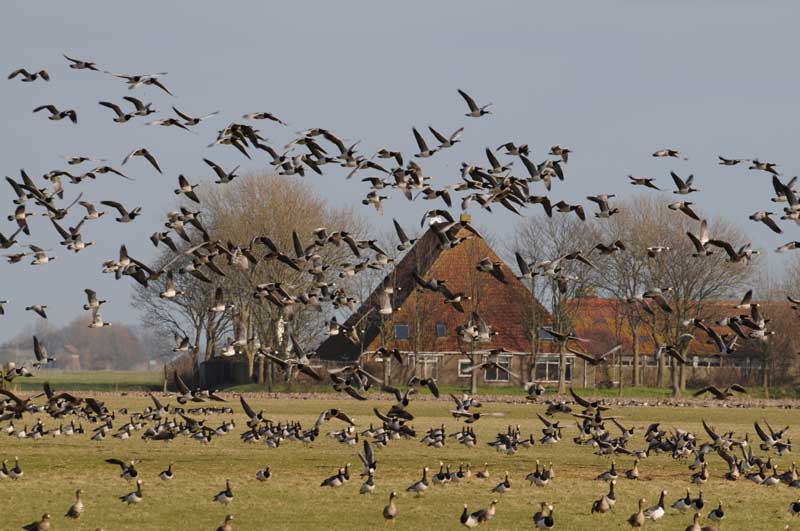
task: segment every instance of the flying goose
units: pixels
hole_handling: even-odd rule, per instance
[[[118,498],[129,505],[136,504],[140,503],[143,499],[142,486],[143,482],[140,478],[136,482],[136,490]]]
[[[223,168],[214,162],[208,159],[204,158],[203,161],[212,168],[219,179],[214,183],[219,184],[225,184],[230,182],[238,176],[234,173],[240,168],[237,166],[232,170],[230,172],[226,172]]]
[[[419,148],[419,152],[413,156],[421,158],[426,158],[431,156],[439,150],[439,148],[430,149],[427,145],[424,139],[415,127],[413,127],[412,130],[417,144]]]
[[[114,208],[119,212],[120,216],[114,219],[120,223],[128,223],[133,221],[137,217],[141,214],[141,207],[137,207],[129,211],[120,203],[110,200],[101,201],[101,204]]]
[[[34,352],[36,360],[33,364],[34,368],[39,368],[43,365],[57,361],[55,359],[48,356],[48,352],[44,344],[40,342],[35,334],[33,337],[33,342]]]
[[[759,170],[767,172],[777,176],[779,174],[776,169],[777,164],[768,162],[762,162],[757,159],[753,159],[748,169],[753,170]]]
[[[40,78],[46,81],[50,81],[50,77],[47,71],[43,69],[35,72],[30,72],[24,68],[20,68],[13,71],[8,77],[9,80],[14,78],[18,76],[22,76],[21,79],[22,82],[32,82],[39,78]]]
[[[655,178],[637,177],[632,175],[628,175],[632,185],[636,185],[643,186],[656,190],[661,190],[655,184]]]
[[[263,120],[265,119],[273,121],[282,125],[286,126],[287,124],[279,118],[273,114],[268,112],[256,112],[243,115],[242,118],[248,120]]]
[[[216,115],[221,111],[216,111],[209,114],[198,117],[193,117],[187,114],[180,111],[173,105],[172,109],[180,118],[184,120],[184,125],[189,126],[193,126],[197,125],[203,121]]]
[[[734,166],[740,164],[741,162],[748,161],[748,159],[737,159],[733,158],[729,159],[721,156],[718,156],[719,161],[718,162],[719,165],[728,166]]]
[[[124,96],[123,99],[134,105],[135,110],[133,114],[137,116],[147,116],[154,113],[158,112],[157,110],[152,108],[153,103],[148,103],[146,104],[140,100],[134,97],[130,96]]]
[[[108,302],[107,300],[99,300],[95,291],[87,288],[84,291],[87,297],[87,304],[82,305],[85,311],[90,311],[98,309],[104,304]]]
[[[46,320],[47,318],[46,310],[48,306],[39,304],[35,304],[25,308],[26,311],[33,311]]]
[[[125,123],[131,120],[136,115],[133,113],[124,113],[121,108],[117,105],[113,103],[106,101],[100,101],[99,104],[100,105],[108,108],[115,112],[116,116],[113,121],[117,123]]]
[[[703,388],[694,393],[694,396],[699,396],[705,393],[711,393],[716,400],[726,400],[735,396],[733,392],[743,393],[747,393],[747,390],[739,384],[733,384],[721,390],[715,386],[711,385]]]
[[[105,211],[101,212],[97,211],[96,207],[92,203],[84,201],[77,202],[87,210],[87,214],[82,218],[85,220],[93,220],[98,219],[104,215],[105,215]]]
[[[99,310],[93,310],[92,322],[88,326],[89,328],[96,329],[100,329],[104,327],[112,326],[111,322],[104,321],[101,314]]]
[[[180,174],[178,178],[179,188],[174,190],[175,195],[184,195],[191,200],[199,204],[200,200],[194,191],[200,184],[190,184],[184,175]]]
[[[132,157],[136,156],[145,158],[159,173],[163,173],[156,159],[152,154],[147,148],[137,148],[132,151],[123,159],[122,163],[123,167]]]
[[[479,107],[476,103],[474,99],[461,89],[458,89],[458,93],[460,94],[467,104],[469,108],[470,112],[465,115],[465,116],[477,118],[487,114],[492,114],[492,111],[487,110],[488,107],[492,106],[492,102],[487,104]]]
[[[144,125],[153,126],[157,126],[168,127],[175,126],[187,131],[192,131],[176,118],[167,118],[165,119],[159,119],[148,122]]]
[[[694,179],[694,175],[690,175],[685,182],[676,174],[673,172],[669,172],[676,186],[676,190],[672,194],[687,195],[691,193],[701,191],[692,187]]]
[[[55,256],[48,256],[47,250],[41,248],[35,245],[29,245],[29,247],[34,254],[34,258],[31,263],[31,265],[44,265],[50,262],[54,261],[59,257]]]
[[[750,220],[764,223],[768,227],[774,232],[780,234],[782,233],[782,230],[773,219],[768,217],[774,213],[766,211],[759,211],[749,216]]]
[[[621,344],[614,347],[603,354],[596,357],[568,347],[568,350],[581,359],[587,361],[590,365],[595,366],[608,362],[608,357],[618,351],[622,348],[622,344]]]
[[[664,149],[659,149],[651,155],[658,158],[668,157],[679,158],[681,157],[680,151],[673,149],[666,148]],[[687,160],[689,159],[684,157],[683,160]]]
[[[139,474],[135,467],[138,461],[133,460],[128,463],[115,458],[105,459],[105,462],[111,464],[115,465],[120,466],[121,470],[121,476],[123,479],[130,480],[137,478]]]
[[[694,203],[690,202],[682,201],[674,202],[668,205],[669,209],[682,212],[691,218],[700,221],[699,217],[694,211],[691,207]]]
[[[70,62],[69,67],[77,70],[86,69],[96,71],[98,71],[98,69],[95,62],[78,59],[70,57],[65,54],[61,55]]]
[[[439,150],[441,149],[453,147],[456,143],[460,142],[460,137],[464,129],[463,127],[459,128],[452,133],[449,137],[443,135],[432,127],[427,127],[440,144],[437,149]]]
[[[65,516],[65,517],[76,520],[79,519],[84,510],[84,505],[81,499],[82,490],[78,489],[75,493],[75,501],[69,508]]]
[[[33,109],[33,113],[38,113],[39,111],[46,110],[50,113],[49,120],[58,121],[62,120],[68,117],[73,124],[77,124],[77,116],[76,111],[71,109],[67,110],[61,111],[51,104],[45,105],[39,106]]]
[[[231,489],[230,482],[229,480],[226,480],[226,488],[218,493],[213,497],[213,501],[221,503],[225,505],[229,504],[233,501],[234,495]]]

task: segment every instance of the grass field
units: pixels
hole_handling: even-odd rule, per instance
[[[534,413],[545,409],[542,405],[484,404],[484,417],[474,425],[480,445],[470,450],[449,440],[446,448],[434,449],[412,440],[397,441],[377,451],[376,495],[358,495],[360,463],[354,449],[324,437],[309,446],[291,441],[276,449],[240,442],[245,420],[235,396],[229,395],[237,426],[234,432],[205,446],[183,437],[172,442],[146,442],[139,439],[91,442],[86,435],[34,441],[1,436],[0,455],[4,460],[19,456],[26,475],[18,481],[0,480],[3,503],[2,529],[16,529],[48,511],[53,515],[53,529],[215,530],[226,513],[234,514],[236,530],[293,529],[381,529],[385,525],[380,513],[391,490],[400,491],[398,529],[458,529],[462,504],[469,504],[471,511],[486,506],[494,498],[500,499],[496,518],[488,526],[495,529],[533,528],[531,517],[541,500],[555,504],[556,529],[597,530],[626,529],[625,519],[635,510],[639,495],[654,505],[661,489],[668,489],[668,504],[682,495],[690,484],[687,466],[666,456],[652,456],[639,465],[646,479],[637,482],[619,479],[616,509],[610,514],[590,516],[591,502],[608,489],[606,484],[592,479],[609,466],[609,459],[593,455],[589,447],[573,445],[574,423],[563,414],[563,424],[571,427],[560,444],[521,449],[515,457],[496,452],[485,444],[509,424],[520,424],[524,434],[540,434],[541,425]],[[723,480],[724,464],[717,456],[710,457],[711,480],[702,488],[710,504],[722,499],[729,513],[721,528],[735,530],[781,529],[791,521],[786,507],[800,492],[784,485],[770,488],[756,485],[743,479],[735,483]],[[614,408],[627,424],[642,426],[653,421],[701,432],[700,419],[707,418],[720,429],[753,434],[752,421],[766,417],[774,426],[797,422],[798,413],[776,408],[743,410],[731,408]],[[254,397],[249,401],[273,420],[299,420],[308,428],[322,409],[338,406],[355,418],[360,430],[377,421],[371,407],[388,408],[388,401],[360,403],[349,400],[266,400]],[[419,478],[423,465],[438,470],[440,460],[458,467],[458,463],[471,463],[474,471],[488,461],[492,478],[430,488],[421,498],[405,492],[405,488]],[[413,424],[419,433],[444,422],[450,433],[460,425],[447,415],[451,402],[445,399],[412,403],[409,410],[417,416]],[[127,507],[116,498],[133,490],[133,485],[119,477],[119,469],[102,461],[108,457],[143,460],[139,468],[144,479],[144,502]],[[530,487],[523,477],[534,468],[535,459],[554,463],[556,478],[545,488]],[[351,481],[339,489],[320,488],[319,483],[349,461],[354,471]],[[670,530],[683,529],[691,523],[691,515],[669,510],[666,518],[645,528]],[[146,397],[103,397],[109,407],[139,410],[151,403]],[[85,513],[78,523],[62,518],[79,487],[84,490]],[[224,485],[225,479],[231,479],[235,500],[226,508],[210,500]],[[489,492],[507,469],[511,473],[512,491],[501,496]],[[168,484],[159,480],[158,473],[173,461],[177,478]],[[257,482],[253,474],[268,463],[275,477],[267,483]],[[629,468],[632,458],[617,458],[619,471]],[[790,465],[792,456],[776,459],[781,471]],[[209,416],[208,425],[216,426],[229,416]],[[643,448],[641,433],[637,433],[631,448]],[[334,420],[322,430],[340,429],[343,423]],[[32,425],[32,417],[26,416],[24,423]],[[117,425],[128,419],[119,416]],[[55,422],[44,418],[49,427]]]
[[[61,390],[80,391],[108,391],[115,392],[159,390],[163,389],[163,371],[67,371],[55,369],[42,369],[35,372],[36,376],[24,378],[16,378],[11,385],[12,389],[28,391],[40,391],[44,381],[49,381],[52,386]]]

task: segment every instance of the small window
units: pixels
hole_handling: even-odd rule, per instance
[[[487,368],[485,372],[485,379],[487,382],[496,381],[500,382],[509,380],[510,375],[508,371],[511,369],[511,356],[497,356],[497,363],[501,368],[493,366]]]
[[[405,340],[409,339],[410,335],[410,328],[408,324],[395,324],[394,329],[394,335],[395,339],[401,340]]]
[[[545,341],[553,341],[555,337],[551,334],[552,328],[551,326],[544,326],[546,327],[541,327],[539,333],[540,340]]]
[[[436,335],[437,338],[442,338],[447,337],[447,327],[445,323],[444,323],[438,322],[440,323],[436,323],[435,327]]]
[[[469,378],[472,376],[472,372],[468,370],[472,367],[472,360],[468,359],[460,359],[458,363],[458,376],[461,378]]]

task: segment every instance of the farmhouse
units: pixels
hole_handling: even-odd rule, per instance
[[[471,376],[468,370],[475,359],[478,363],[493,349],[506,349],[499,362],[521,378],[516,378],[497,368],[481,371],[479,385],[520,385],[520,380],[527,381],[535,362],[537,378],[546,381],[558,380],[558,354],[553,354],[552,338],[547,331],[553,319],[510,267],[501,260],[484,239],[462,228],[457,236],[468,238],[452,249],[441,249],[435,232],[429,229],[405,255],[364,303],[343,325],[358,329],[361,343],[356,344],[341,334],[328,337],[317,350],[320,359],[338,363],[350,363],[360,357],[391,382],[404,382],[411,376],[432,377],[445,384],[469,384]],[[448,304],[442,294],[420,288],[414,277],[415,272],[420,278],[443,280],[452,294],[464,293],[463,312]],[[475,342],[464,336],[463,328],[483,320],[491,328],[491,335]],[[388,349],[399,349],[406,361],[403,366],[374,353],[382,346]],[[379,314],[379,296],[388,287],[392,292],[392,315]],[[476,269],[478,262],[487,257],[496,264],[502,274],[496,276]],[[567,380],[571,379],[572,361],[570,356],[567,369]]]

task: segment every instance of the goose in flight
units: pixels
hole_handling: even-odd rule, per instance
[[[651,155],[654,157],[661,158],[668,157],[677,158],[681,158],[681,154],[678,150],[667,148],[663,149],[659,149]],[[688,160],[688,157],[683,157],[683,160]]]
[[[72,109],[61,111],[52,104],[45,105],[39,106],[33,109],[33,113],[37,113],[43,110],[47,110],[51,115],[47,119],[54,121],[59,121],[68,118],[74,124],[78,123],[76,111]]]
[[[440,149],[438,148],[430,149],[427,145],[424,139],[416,128],[417,127],[413,127],[412,130],[417,144],[419,148],[419,152],[413,156],[423,158],[430,157]]]
[[[133,221],[137,217],[141,214],[141,207],[137,207],[129,211],[121,204],[115,201],[105,200],[107,201],[101,201],[101,204],[114,208],[119,212],[120,216],[114,219],[120,223],[128,223]]]
[[[464,129],[462,126],[455,131],[448,137],[445,136],[433,128],[432,126],[427,127],[440,144],[437,149],[451,148],[461,141],[460,137]]]
[[[408,237],[405,231],[396,219],[393,219],[393,224],[399,240],[400,240],[400,244],[395,248],[399,251],[404,251],[412,246],[416,243],[417,239],[412,239]]]
[[[69,68],[78,70],[85,69],[96,71],[99,71],[95,62],[73,58],[66,55],[65,53],[61,55],[70,62]]]
[[[489,103],[483,106],[478,106],[473,98],[461,89],[458,89],[458,92],[468,105],[470,112],[465,114],[465,116],[478,118],[487,114],[492,114],[492,111],[488,110],[488,107],[492,106],[492,103]]]
[[[748,169],[753,170],[758,170],[767,172],[772,174],[776,176],[779,174],[776,168],[778,164],[767,162],[762,162],[757,159],[753,159],[751,162],[751,166],[748,167]]]
[[[196,203],[201,203],[198,197],[194,191],[200,184],[190,184],[186,178],[182,174],[178,176],[179,188],[174,190],[175,195],[179,195],[183,194],[188,198]]]
[[[180,111],[173,105],[172,109],[180,118],[184,120],[184,125],[189,126],[193,126],[197,125],[203,121],[216,115],[221,111],[216,111],[209,114],[198,117],[193,117],[187,114]]]
[[[161,126],[166,127],[175,126],[187,131],[191,130],[187,127],[176,118],[167,118],[165,119],[160,119],[151,121],[146,123],[145,125],[150,125]]]
[[[169,95],[174,96],[159,80],[160,77],[168,74],[165,72],[159,72],[161,73],[147,74],[140,74],[134,75],[111,73],[114,76],[125,80],[128,85],[129,91],[143,85],[152,85],[158,87]]]
[[[628,175],[629,180],[630,180],[632,185],[644,186],[656,190],[661,190],[655,183],[655,178],[637,177],[632,175]]]
[[[681,201],[677,202],[674,202],[668,205],[669,209],[682,212],[691,218],[700,221],[699,217],[694,211],[691,207],[694,203],[690,202]]]
[[[124,166],[132,157],[142,157],[148,161],[159,173],[163,173],[156,159],[152,154],[147,148],[142,147],[135,149],[128,154],[123,160],[121,164]]]
[[[41,248],[35,245],[29,245],[29,247],[34,254],[34,258],[31,263],[31,265],[44,265],[57,259],[57,257],[53,256],[52,257],[47,255],[47,250]]]
[[[87,212],[83,219],[86,220],[93,220],[98,219],[104,215],[105,215],[105,211],[97,211],[97,210],[93,203],[88,202],[84,201],[79,201],[78,205],[79,204],[85,208]]]
[[[559,156],[564,163],[568,163],[568,156],[573,151],[567,148],[564,148],[558,145],[555,145],[550,148],[549,155]]]
[[[35,304],[25,308],[26,311],[33,311],[41,317],[47,320],[46,310],[48,306],[39,304]]]
[[[675,184],[677,189],[672,194],[687,195],[693,192],[697,192],[701,190],[692,187],[694,179],[694,175],[690,175],[685,181],[681,179],[678,175],[673,172],[669,172]]]
[[[45,81],[50,81],[50,77],[47,71],[43,69],[35,72],[30,72],[24,68],[20,68],[13,71],[8,77],[9,80],[21,75],[21,82],[32,82],[39,78],[43,79]]]
[[[734,158],[730,159],[720,156],[718,156],[719,161],[718,162],[719,165],[728,166],[734,166],[749,160],[747,159],[736,159]]]
[[[137,98],[130,96],[124,96],[123,99],[134,105],[135,109],[134,114],[137,116],[147,116],[154,113],[158,112],[157,110],[152,108],[153,103],[148,103],[146,104]]]
[[[282,120],[273,114],[268,112],[256,112],[243,115],[242,118],[246,120],[270,120],[282,125],[286,126],[287,124]]]
[[[121,108],[117,105],[111,102],[105,101],[101,101],[97,104],[108,108],[115,112],[116,116],[113,121],[117,123],[125,123],[131,120],[136,115],[133,113],[124,113]]]
[[[99,329],[105,327],[112,326],[112,323],[104,321],[100,312],[99,309],[93,311],[92,322],[87,327],[94,329]]]
[[[50,358],[45,345],[40,342],[38,338],[34,334],[33,339],[34,354],[36,359],[33,364],[32,364],[34,368],[39,368],[43,365],[51,363],[56,361],[55,358]]]
[[[709,237],[708,236],[708,222],[704,220],[700,222],[700,235],[696,236],[691,232],[686,231],[686,234],[693,243],[695,251],[692,256],[696,258],[713,255],[715,252],[708,248]]]
[[[600,212],[596,212],[594,215],[598,218],[609,218],[613,215],[619,213],[619,208],[609,208],[609,199],[616,196],[613,194],[601,194],[596,196],[587,196],[587,199],[596,203],[600,207]]]
[[[764,223],[768,227],[774,232],[780,234],[782,233],[782,230],[773,219],[769,217],[774,212],[763,211],[759,211],[749,216],[750,220]]]
[[[239,169],[238,164],[231,172],[226,172],[223,168],[214,162],[208,159],[204,158],[203,161],[213,169],[218,178],[218,180],[214,182],[217,184],[225,184],[231,182],[235,178],[239,176],[234,173]]]

